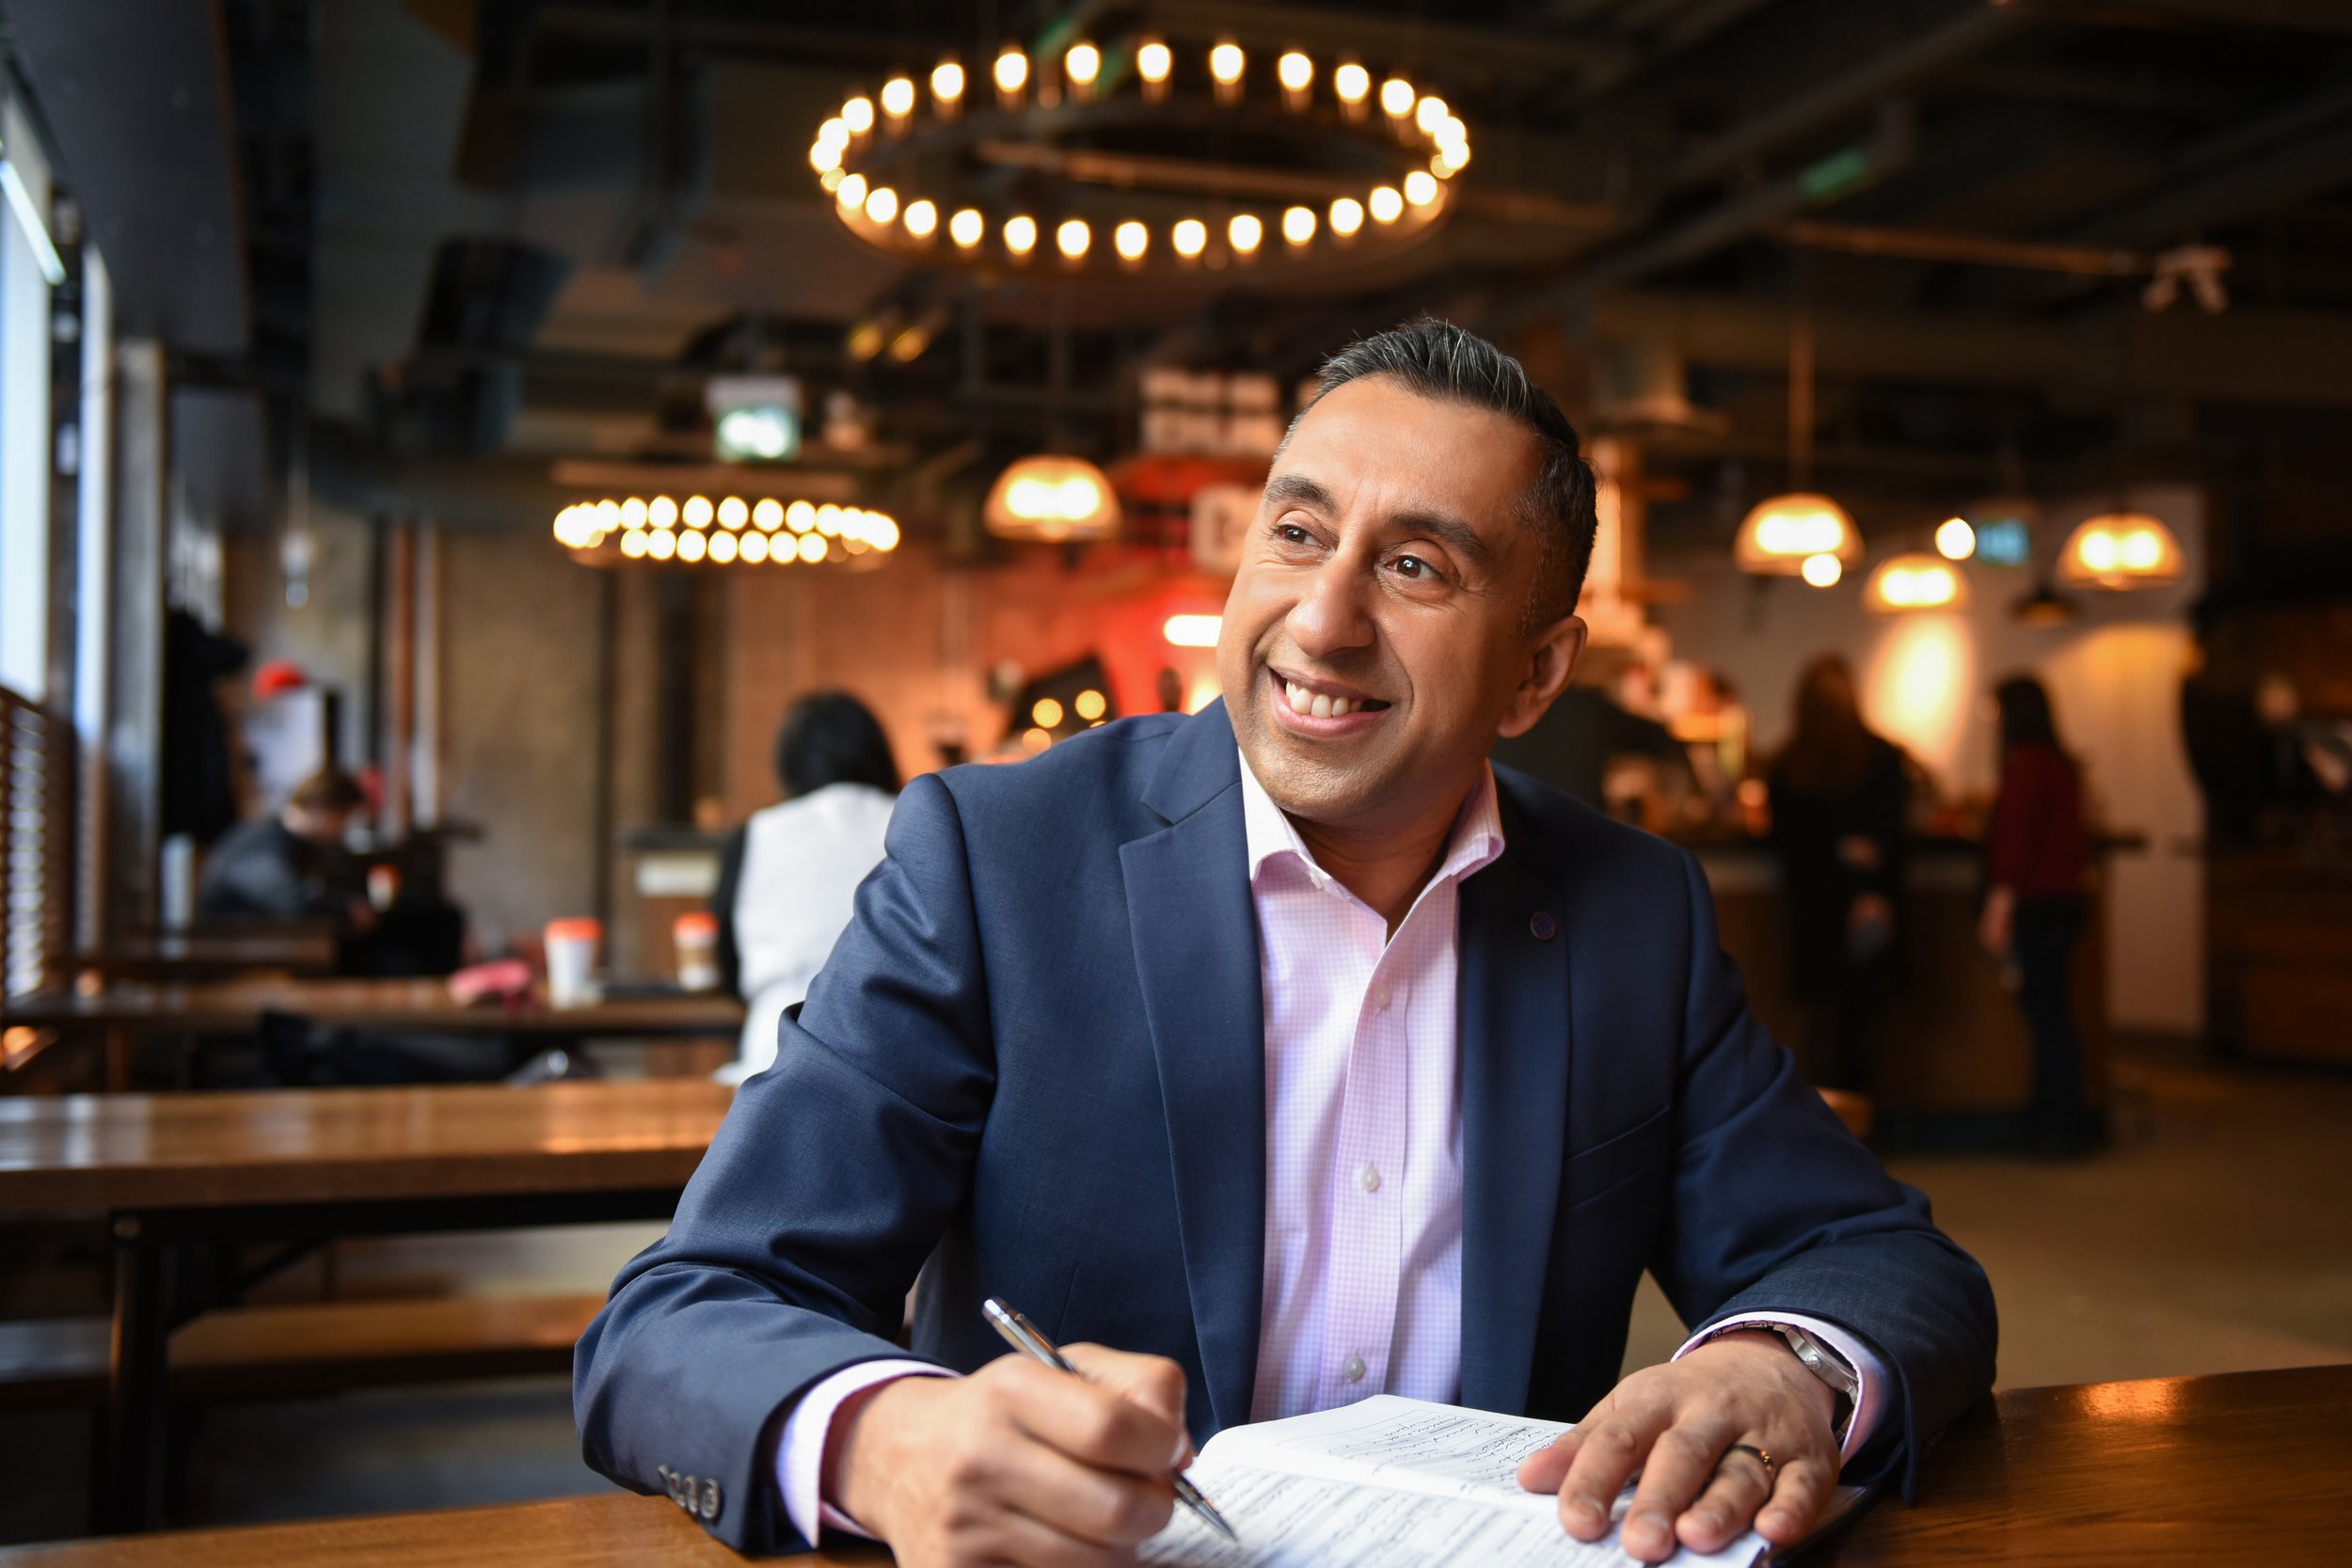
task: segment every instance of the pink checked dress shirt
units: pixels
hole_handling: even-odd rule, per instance
[[[1381,1392],[1452,1403],[1459,1395],[1463,1204],[1457,1024],[1458,891],[1462,880],[1502,855],[1504,841],[1490,768],[1460,807],[1443,860],[1391,937],[1383,917],[1318,866],[1298,833],[1244,761],[1241,773],[1248,863],[1259,930],[1263,1005],[1267,1180],[1261,1333],[1251,1418],[1262,1421],[1335,1407]],[[776,1466],[788,1516],[807,1540],[818,1525],[859,1529],[818,1494],[824,1443],[834,1414],[851,1394],[899,1375],[945,1375],[929,1363],[888,1359],[851,1366],[815,1386],[787,1419]],[[1809,1330],[1858,1370],[1864,1386],[1841,1446],[1850,1456],[1874,1426],[1884,1370],[1868,1350],[1836,1326],[1791,1313],[1738,1323],[1783,1323]]]

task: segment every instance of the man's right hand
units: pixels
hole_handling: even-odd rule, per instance
[[[1169,1360],[1074,1344],[1064,1353],[1085,1376],[1077,1378],[1014,1354],[998,1358],[966,1379],[902,1378],[857,1397],[835,1416],[825,1463],[823,1492],[839,1509],[891,1545],[900,1568],[941,1568],[987,1562],[1058,1568],[1129,1560],[1133,1547],[1167,1525],[1174,1501],[1168,1475],[1194,1455],[1183,1423],[1185,1384],[1182,1370]]]

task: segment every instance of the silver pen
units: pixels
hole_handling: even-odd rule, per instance
[[[991,1325],[1015,1350],[1061,1371],[1083,1376],[1062,1353],[1020,1312],[993,1297],[983,1301],[982,1309]],[[1169,1478],[1178,1499],[1201,1520],[1231,1542],[1239,1538],[1211,1502],[1182,1471],[1174,1471]]]

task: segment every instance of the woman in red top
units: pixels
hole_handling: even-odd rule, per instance
[[[2034,678],[2017,675],[1995,688],[2002,747],[2001,781],[1989,832],[1989,889],[1980,924],[1980,940],[1994,957],[2015,964],[2019,1000],[2033,1041],[2034,1068],[2028,1132],[2035,1147],[2052,1152],[2076,1152],[2098,1141],[2096,1119],[2082,1100],[2082,1047],[2074,1017],[2072,979],[2074,953],[2085,924],[2090,849],[2077,768],[2058,745],[2046,689]]]

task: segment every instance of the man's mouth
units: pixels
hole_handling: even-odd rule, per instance
[[[1390,704],[1337,683],[1319,680],[1300,680],[1268,668],[1286,715],[1295,720],[1327,721],[1373,715],[1389,709]]]

